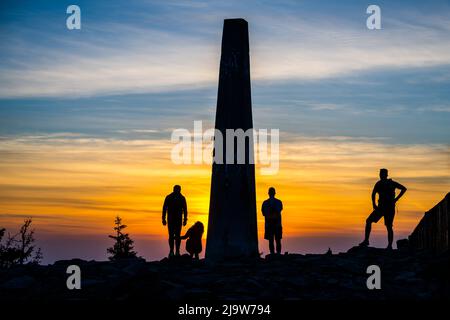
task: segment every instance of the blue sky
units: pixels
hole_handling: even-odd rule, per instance
[[[345,136],[357,138],[380,139],[386,143],[448,143],[450,136],[448,125],[450,118],[450,3],[446,1],[432,1],[425,4],[409,1],[377,2],[382,11],[382,30],[368,31],[365,25],[367,1],[225,1],[76,1],[2,1],[0,18],[0,134],[5,137],[24,134],[51,134],[67,132],[90,136],[130,138],[145,137],[167,139],[172,128],[183,127],[191,128],[193,120],[204,120],[210,125],[214,119],[222,22],[225,17],[245,17],[250,27],[253,102],[255,127],[280,128],[281,133],[316,137]],[[65,26],[65,10],[69,4],[79,4],[82,16],[82,30],[68,31]]]

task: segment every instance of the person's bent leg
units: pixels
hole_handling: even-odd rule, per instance
[[[369,218],[366,220],[365,231],[365,237],[364,241],[367,242],[369,242],[370,235],[371,233],[371,228],[372,222]]]
[[[367,246],[369,245],[369,241],[371,230],[371,226],[372,222],[369,217],[368,219],[367,217],[365,228],[365,235],[364,240],[358,245],[363,246]]]
[[[364,241],[360,243],[360,246],[368,246],[369,244],[369,240],[371,232],[371,227],[372,223],[377,222],[379,221],[382,216],[381,211],[377,210],[374,210],[369,216],[366,220],[365,231],[365,236]]]

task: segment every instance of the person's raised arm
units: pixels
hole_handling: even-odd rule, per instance
[[[407,190],[408,189],[404,186],[396,182],[395,188],[400,189],[400,192],[395,199],[394,202],[397,202],[404,194]]]
[[[168,200],[166,196],[163,206],[162,213],[162,224],[165,225],[166,225],[166,215],[168,207]]]

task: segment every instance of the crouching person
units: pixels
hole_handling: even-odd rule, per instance
[[[204,227],[202,223],[203,222],[197,221],[193,226],[189,228],[185,235],[183,235],[180,239],[185,240],[183,239],[187,239],[186,244],[186,251],[190,254],[191,258],[199,259],[199,255],[202,251],[202,236],[204,231]]]

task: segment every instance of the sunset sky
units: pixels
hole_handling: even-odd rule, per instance
[[[274,186],[283,203],[284,251],[304,253],[324,253],[329,247],[335,251],[344,251],[362,240],[365,219],[371,211],[370,195],[380,168],[387,167],[393,179],[405,185],[409,190],[399,203],[395,222],[396,240],[409,235],[425,212],[440,201],[450,189],[450,5],[448,1],[417,2],[413,1],[378,1],[382,14],[382,30],[367,30],[366,23],[368,3],[363,1],[130,1],[2,1],[0,5],[0,225],[15,233],[25,218],[32,217],[39,246],[43,248],[44,264],[65,258],[106,259],[115,215],[122,217],[140,255],[148,259],[160,259],[168,253],[166,230],[161,224],[161,203],[175,184],[180,184],[188,203],[189,225],[200,220],[207,225],[211,169],[208,165],[174,165],[171,160],[171,132],[178,127],[193,130],[194,121],[202,119],[204,129],[213,127],[214,121],[223,19],[241,17],[249,22],[254,128],[280,129],[280,171],[275,175],[261,175],[256,169],[259,246],[261,252],[268,253],[267,244],[263,239],[263,218],[259,210],[270,186]],[[66,9],[69,4],[79,4],[83,23],[81,30],[68,30],[65,23]],[[382,221],[374,227],[374,246],[386,246],[386,233]]]

